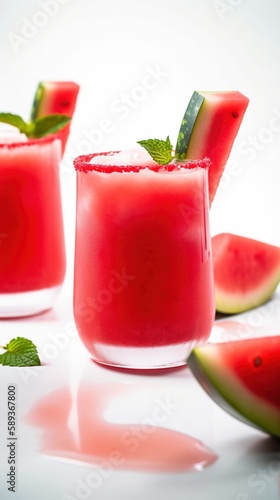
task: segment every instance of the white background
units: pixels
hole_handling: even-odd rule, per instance
[[[61,180],[68,263],[67,275],[62,294],[54,310],[40,316],[20,321],[0,321],[1,344],[20,334],[34,340],[45,357],[47,366],[32,373],[26,385],[18,370],[1,367],[0,412],[1,430],[6,427],[4,403],[6,383],[17,382],[19,394],[19,411],[23,414],[41,397],[73,377],[72,362],[80,360],[80,364],[95,382],[133,384],[146,383],[146,395],[164,393],[178,403],[180,410],[166,426],[199,437],[220,456],[217,464],[201,474],[164,475],[117,472],[97,491],[91,492],[90,499],[105,500],[123,499],[182,500],[276,500],[279,496],[278,480],[271,472],[272,461],[279,465],[279,449],[260,433],[234,420],[212,403],[186,369],[164,376],[141,376],[112,372],[93,364],[77,338],[67,337],[67,327],[73,326],[72,307],[72,290],[75,214],[75,173],[72,163],[73,156],[89,151],[101,151],[131,146],[138,140],[151,137],[164,138],[169,134],[174,145],[182,117],[193,90],[239,90],[251,100],[210,213],[212,235],[225,231],[259,239],[280,246],[279,214],[280,210],[280,84],[280,0],[5,0],[0,0],[0,110],[18,113],[27,119],[38,82],[44,80],[71,80],[80,84],[81,88],[68,146],[61,168]],[[87,471],[84,467],[45,460],[36,453],[41,434],[19,424],[21,435],[18,466],[19,491],[13,496],[20,500],[64,500],[66,493],[79,500],[75,492],[76,478],[85,479]],[[277,333],[280,321],[278,294],[274,302],[239,319],[242,324],[226,321],[217,328],[218,334],[225,331],[235,337],[239,327],[240,335],[249,334],[256,326],[258,334]],[[133,409],[133,421],[143,418],[143,412],[149,412],[145,393]],[[248,483],[253,473],[256,481],[261,469],[267,475],[261,491]],[[128,405],[119,404],[116,419],[129,417]],[[11,498],[2,476],[0,483],[1,500]],[[146,76],[157,73],[153,89],[145,89]],[[6,464],[5,441],[3,437],[0,448],[1,468]],[[57,347],[55,340],[64,338],[64,348]]]

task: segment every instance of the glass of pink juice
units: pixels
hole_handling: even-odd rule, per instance
[[[94,359],[103,364],[138,369],[163,368],[184,364],[193,346],[206,342],[210,334],[214,318],[213,276],[208,211],[208,160],[189,161],[171,164],[164,167],[158,165],[150,158],[123,162],[123,154],[103,153],[78,157],[74,163],[77,173],[77,204],[74,283],[74,317],[80,337]]]
[[[35,314],[52,307],[64,279],[66,263],[59,175],[58,168],[61,155],[61,145],[59,140],[53,137],[40,139],[28,140],[21,142],[6,142],[0,143],[0,317],[14,317]]]

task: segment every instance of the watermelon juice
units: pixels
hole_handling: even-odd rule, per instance
[[[58,168],[61,152],[60,141],[54,137],[42,139],[26,140],[22,142],[0,143],[0,316],[7,317],[26,315],[37,313],[52,306],[63,281],[65,273],[65,252],[60,187]]]
[[[113,153],[78,157],[74,162],[77,173],[77,202],[74,292],[74,315],[79,335],[95,360],[107,364],[135,368],[156,368],[183,364],[192,348],[208,339],[214,319],[214,302],[211,248],[208,219],[208,160],[183,162],[162,167],[156,164],[149,156],[131,165],[127,164],[122,165],[123,157]]]

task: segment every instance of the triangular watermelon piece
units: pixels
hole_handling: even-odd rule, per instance
[[[175,154],[178,159],[196,159],[208,157],[212,163],[208,173],[209,187],[209,196],[210,206],[213,201],[223,172],[230,154],[235,139],[242,121],[249,102],[249,99],[237,91],[195,91],[192,96],[183,118],[178,137]]]
[[[200,384],[212,399],[227,412],[243,422],[258,428],[274,436],[280,437],[280,336],[255,338],[215,344],[210,344],[193,349],[187,361],[188,365]]]
[[[61,81],[57,82],[49,81],[51,82],[40,82],[37,89],[32,107],[31,116],[32,121],[39,118],[54,114],[62,114],[71,117],[73,116],[80,86],[73,82],[65,82]],[[62,145],[62,155],[65,149],[70,130],[70,123],[56,134],[61,139]]]
[[[260,241],[229,233],[221,233],[212,238],[213,261],[214,271],[215,293],[216,310],[227,314],[240,313],[261,305],[271,297],[277,286],[280,280],[280,248]]]

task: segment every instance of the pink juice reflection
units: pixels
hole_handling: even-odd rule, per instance
[[[112,400],[118,396],[128,395],[135,391],[134,387],[83,384],[79,387],[75,398],[67,386],[53,392],[44,398],[32,409],[27,418],[28,423],[43,430],[40,453],[58,458],[94,464],[112,469],[128,469],[146,471],[164,471],[168,472],[199,471],[216,462],[217,456],[199,441],[187,435],[164,428],[158,427],[155,423],[166,420],[166,413],[164,400],[158,399],[151,417],[142,422],[131,425],[123,424],[116,424],[106,421],[104,415]]]

